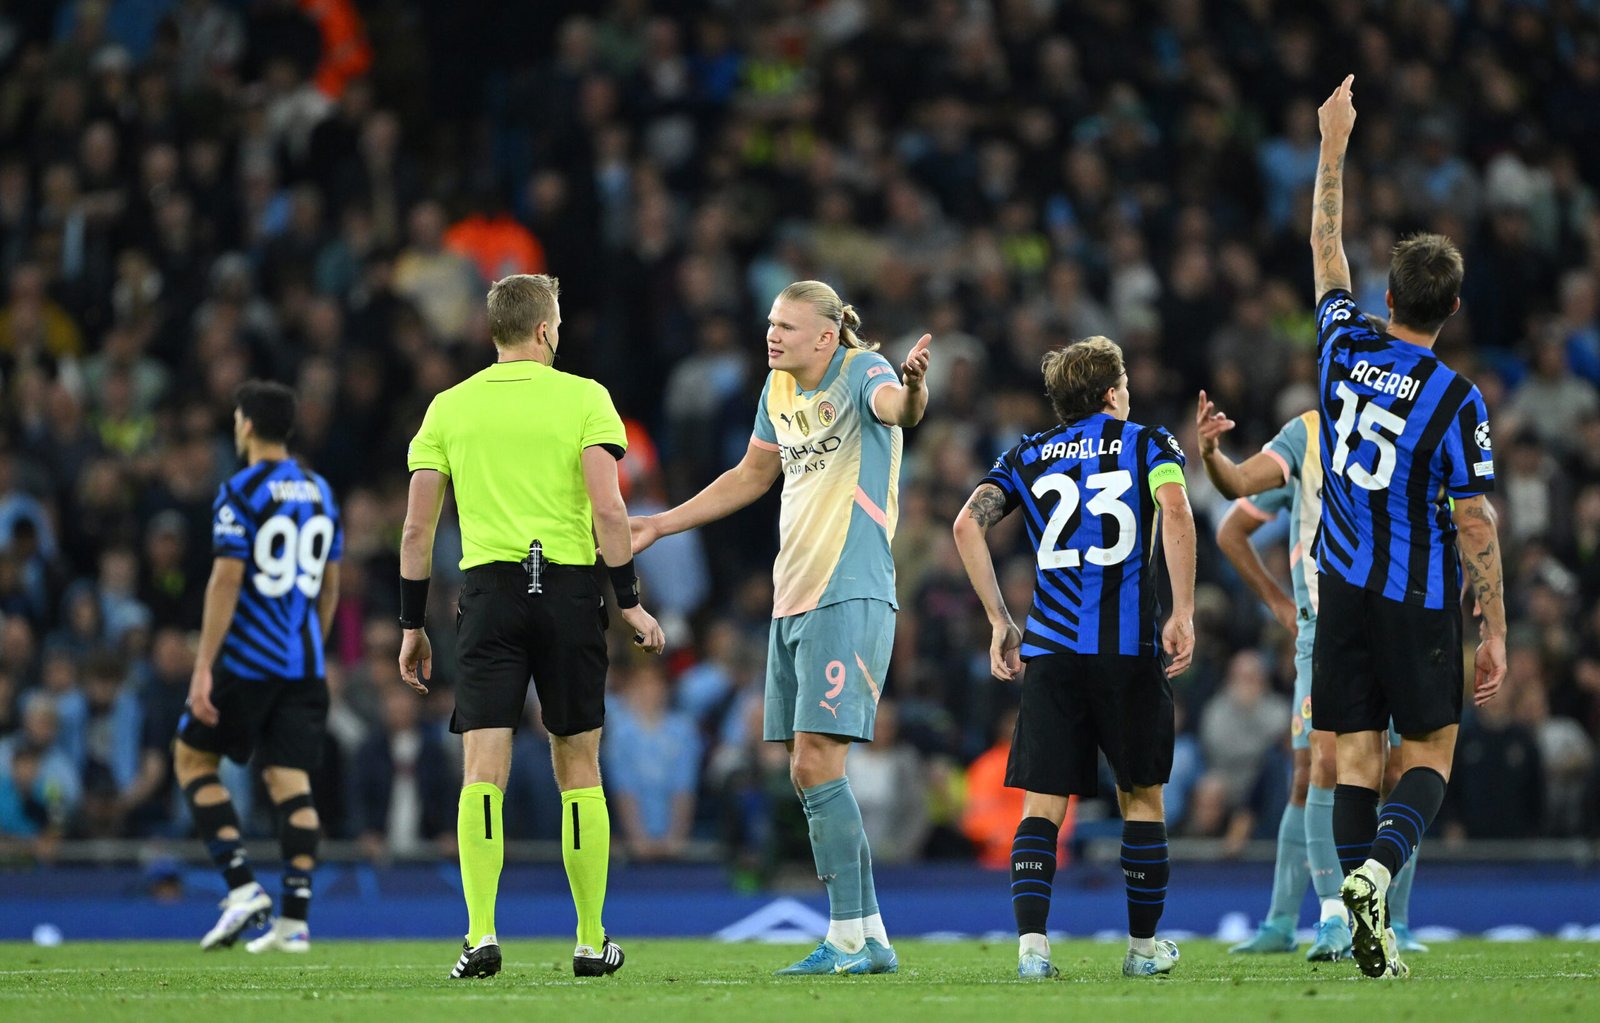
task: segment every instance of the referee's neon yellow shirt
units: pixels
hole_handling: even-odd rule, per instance
[[[605,445],[619,460],[627,445],[624,427],[607,390],[596,381],[564,373],[533,361],[496,363],[434,397],[408,451],[409,470],[434,469],[450,477],[454,485],[463,545],[462,570],[493,562],[517,562],[525,558],[530,540],[539,539],[547,560],[558,564],[593,565],[595,560],[591,507],[580,458],[586,446]]]

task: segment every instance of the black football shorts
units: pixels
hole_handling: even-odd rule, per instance
[[[325,679],[242,678],[218,669],[213,674],[212,702],[220,716],[216,727],[203,724],[187,710],[179,721],[178,738],[193,748],[247,764],[253,756],[259,767],[277,766],[310,771],[320,768],[329,706],[329,692]]]
[[[530,679],[537,689],[544,725],[551,735],[568,736],[600,728],[604,720],[604,692],[607,673],[606,614],[598,570],[588,566],[545,565],[540,595],[527,594],[527,574],[515,563],[496,563],[468,569],[461,594],[458,621],[456,703],[450,729],[457,733],[486,728],[517,728],[522,718]]]
[[[1312,700],[1314,729],[1340,733],[1389,730],[1390,718],[1401,736],[1425,734],[1461,721],[1464,683],[1462,615],[1454,601],[1440,611],[1400,602],[1352,584],[1332,573],[1319,574],[1319,599],[1313,660]]]
[[[1095,796],[1098,791],[1098,754],[1103,751],[1122,791],[1167,783],[1171,770],[1175,739],[1174,706],[1170,686],[1156,654],[1136,655],[1049,654],[1030,659],[1023,677],[1021,706],[1007,768],[1006,785],[1042,794]]]

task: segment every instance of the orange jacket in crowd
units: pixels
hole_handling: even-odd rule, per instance
[[[372,52],[364,33],[364,24],[352,0],[298,0],[298,6],[319,29],[322,39],[322,56],[314,75],[317,88],[326,96],[337,98],[342,94],[347,83],[366,74],[372,64]]]
[[[1013,842],[1018,824],[1022,819],[1024,791],[1005,786],[1005,773],[1011,745],[1007,740],[982,753],[970,766],[967,773],[967,801],[961,822],[962,831],[975,847],[980,865],[989,869],[1010,869]],[[1066,845],[1073,831],[1076,797],[1069,802],[1058,840],[1058,869],[1067,863]]]
[[[481,213],[474,213],[451,226],[443,236],[446,248],[472,259],[485,282],[492,282],[513,274],[542,274],[546,268],[546,258],[541,244],[529,230],[508,214],[500,213],[491,217]]]

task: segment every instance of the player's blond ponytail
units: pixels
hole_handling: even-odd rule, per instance
[[[844,304],[835,290],[824,282],[809,280],[792,283],[780,293],[778,300],[809,303],[820,316],[835,323],[839,329],[840,343],[843,347],[871,351],[878,350],[878,343],[860,337],[861,317],[853,305]]]

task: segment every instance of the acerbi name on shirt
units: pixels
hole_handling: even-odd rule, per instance
[[[1389,371],[1380,366],[1371,365],[1365,360],[1359,360],[1350,370],[1349,379],[1369,387],[1379,393],[1393,395],[1402,400],[1413,398],[1420,392],[1421,383],[1413,377]]]

